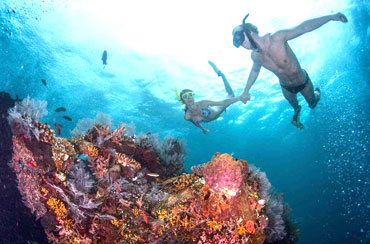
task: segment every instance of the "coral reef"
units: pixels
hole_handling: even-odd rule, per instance
[[[153,150],[158,156],[159,164],[159,168],[162,173],[164,177],[171,177],[178,176],[185,172],[184,169],[184,165],[186,153],[185,146],[185,142],[171,136],[166,136],[162,143],[156,134],[146,133],[148,134],[141,134],[135,138],[135,142],[141,146]]]
[[[39,220],[36,220],[34,215],[31,212],[24,204],[24,200],[17,189],[19,184],[17,181],[16,175],[8,165],[12,158],[12,133],[7,118],[7,113],[9,109],[13,107],[18,99],[13,100],[9,94],[4,92],[0,92],[0,173],[0,218],[1,222],[0,227],[0,243],[14,243],[14,244],[38,241],[38,243],[48,243],[44,230]],[[28,183],[27,181],[22,183]]]
[[[266,242],[273,243],[293,243],[287,236],[281,198],[276,199],[268,193],[270,185],[265,175],[255,168],[249,168],[247,161],[235,159],[227,154],[216,153],[208,163],[194,168],[197,174],[184,174],[183,166],[185,156],[184,143],[172,137],[166,137],[162,143],[157,137],[148,134],[137,137],[125,135],[125,126],[120,125],[114,131],[110,130],[110,122],[103,124],[94,124],[86,133],[69,140],[58,137],[33,117],[24,114],[16,119],[9,119],[14,132],[13,141],[14,152],[11,167],[15,172],[20,183],[18,187],[25,203],[42,222],[50,243],[195,243],[201,244],[216,243],[242,243],[261,244]],[[25,126],[42,129],[37,138],[35,133],[26,133],[31,129]],[[40,140],[40,136],[47,131],[52,140]],[[23,129],[18,131],[19,123]]]

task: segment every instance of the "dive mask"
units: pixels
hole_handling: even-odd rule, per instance
[[[245,22],[249,15],[249,13],[243,18],[242,25],[242,30],[238,31],[235,32],[233,36],[233,43],[235,47],[239,48],[243,43],[245,39],[244,34],[245,33],[253,49],[257,49],[257,45],[256,44],[252,38],[250,32],[251,32],[247,26],[247,25]]]
[[[244,32],[242,31],[238,31],[234,33],[233,40],[233,45],[238,48],[242,45],[245,39],[244,34]]]
[[[181,98],[182,96],[182,99],[187,99],[194,96],[194,93],[192,92],[187,92],[183,94],[182,94]]]

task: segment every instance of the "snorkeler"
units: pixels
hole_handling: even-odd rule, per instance
[[[234,46],[238,48],[241,46],[248,50],[252,50],[251,57],[253,61],[253,66],[248,78],[245,90],[241,96],[241,100],[245,103],[250,99],[249,91],[258,77],[261,67],[263,67],[273,72],[279,79],[283,94],[290,104],[294,109],[294,114],[291,123],[300,129],[304,129],[300,121],[300,115],[301,107],[298,103],[297,97],[297,93],[301,93],[309,105],[311,109],[315,108],[320,98],[321,93],[319,88],[314,89],[313,85],[306,71],[302,69],[294,53],[288,44],[288,41],[314,30],[331,21],[335,21],[348,22],[347,18],[341,13],[330,15],[308,20],[293,28],[278,31],[273,34],[269,33],[259,37],[257,27],[249,23],[244,23],[249,14],[243,19],[243,24],[234,28],[232,33]]]
[[[204,122],[208,122],[212,121],[216,119],[225,111],[227,107],[236,102],[240,101],[240,97],[235,97],[234,93],[225,76],[216,66],[215,64],[210,61],[208,61],[218,76],[222,77],[224,83],[225,89],[228,94],[227,99],[220,101],[214,101],[204,100],[196,102],[194,100],[194,94],[192,90],[186,89],[182,90],[178,96],[177,90],[175,90],[178,99],[181,104],[185,104],[185,114],[184,119],[192,122],[196,126],[200,128],[206,135],[210,131],[206,129],[199,123]]]

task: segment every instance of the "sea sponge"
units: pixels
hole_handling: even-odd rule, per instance
[[[248,166],[246,160],[240,160],[234,159],[228,154],[224,154],[216,153],[208,163],[204,166],[203,175],[206,182],[210,187],[214,191],[218,193],[223,194],[230,197],[239,195],[244,181],[247,176],[248,172]]]

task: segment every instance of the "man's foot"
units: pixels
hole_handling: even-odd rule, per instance
[[[218,76],[222,76],[223,74],[212,61],[208,61],[208,62],[212,67],[217,74]]]
[[[296,109],[291,121],[291,123],[299,129],[302,130],[304,128],[302,123],[300,121],[300,117],[301,107],[299,104],[297,109]]]
[[[316,88],[314,92],[315,100],[315,101],[308,106],[312,109],[314,109],[315,108],[319,101],[321,96],[321,92],[319,88]]]

